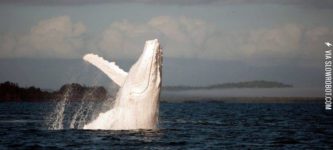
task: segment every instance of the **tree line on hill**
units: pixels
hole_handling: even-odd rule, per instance
[[[42,101],[57,100],[61,99],[66,98],[73,100],[87,99],[92,100],[103,100],[107,98],[107,91],[104,87],[100,86],[94,86],[90,87],[82,85],[75,83],[67,84],[63,85],[60,89],[55,91],[49,92],[33,86],[29,87],[20,87],[18,84],[7,81],[8,82],[1,83],[0,86],[0,101]]]
[[[255,81],[237,82],[233,82],[227,83],[217,84],[206,86],[166,86],[162,88],[165,90],[174,91],[189,90],[212,89],[218,89],[237,88],[286,88],[293,87],[292,85],[286,84],[279,82],[272,81],[258,80],[253,80]]]

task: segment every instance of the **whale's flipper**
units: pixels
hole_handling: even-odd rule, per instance
[[[122,86],[126,79],[128,73],[123,70],[116,65],[115,62],[109,62],[101,57],[97,55],[93,54],[89,53],[91,54],[87,54],[82,58],[86,61],[92,64],[98,68],[102,71],[117,84],[120,86]]]

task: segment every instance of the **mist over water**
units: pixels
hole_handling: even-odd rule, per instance
[[[195,90],[172,91],[162,91],[162,97],[165,96],[178,96],[182,97],[183,96],[204,97],[322,97],[323,95],[323,88],[309,87],[293,87],[291,88],[241,88],[219,89],[211,89],[207,90],[203,89]]]

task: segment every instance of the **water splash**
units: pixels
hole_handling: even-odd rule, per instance
[[[94,88],[83,93],[82,99],[76,100],[71,99],[73,95],[77,94],[75,88],[71,85],[65,87],[63,94],[59,98],[55,100],[55,106],[53,110],[45,119],[45,123],[48,129],[52,130],[71,129],[82,129],[83,127],[91,118],[96,112],[100,113],[100,105],[101,100],[99,101],[92,101],[92,99],[96,99],[93,93],[96,92],[97,88]],[[78,81],[82,76],[82,74],[86,74],[88,68],[86,64],[86,67],[81,70],[84,72],[72,72],[72,76],[70,81]],[[99,75],[94,76],[92,85],[96,85],[101,76]]]
[[[84,96],[79,104],[78,109],[75,109],[74,113],[71,118],[70,125],[69,123],[69,128],[73,128],[82,129],[83,127],[91,117],[94,112],[94,111],[98,111],[99,114],[99,111],[95,109],[96,107],[96,102],[90,101],[91,98],[93,98],[93,94],[96,90],[97,89],[92,89],[94,90],[89,91],[84,94]],[[104,103],[103,105],[105,105]]]
[[[82,128],[82,127],[84,123],[81,122],[85,122],[86,118],[88,117],[88,113],[92,111],[92,105],[89,105],[89,103],[85,97],[87,96],[85,96],[81,101],[79,105],[79,107],[74,113],[70,122],[69,128]],[[90,94],[89,92],[88,96]]]
[[[54,130],[64,129],[64,124],[63,124],[65,112],[66,103],[67,105],[72,89],[73,88],[68,88],[63,96],[63,98],[57,103],[54,111],[49,118],[50,118],[49,123],[49,129]]]
[[[85,124],[89,121],[90,121],[94,113],[100,113],[103,107],[108,106],[110,106],[110,104],[105,102],[110,101],[112,101],[112,97],[107,100],[103,103],[92,101],[93,95],[96,89],[91,90],[87,92],[85,92],[83,98],[78,101],[72,101],[70,100],[71,94],[75,91],[71,88],[68,88],[60,100],[56,103],[55,108],[50,116],[48,116],[48,128],[52,130],[59,130],[68,128],[73,129],[82,129]]]

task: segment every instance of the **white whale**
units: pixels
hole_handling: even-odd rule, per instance
[[[109,62],[94,54],[87,54],[82,58],[86,61],[92,64],[101,70],[117,84],[120,86],[114,105],[111,109],[104,113],[100,113],[97,118],[83,127],[85,129],[95,129],[118,130],[148,129],[157,129],[159,108],[159,99],[161,86],[162,66],[162,51],[159,42],[156,38],[155,40],[146,41],[143,53],[135,64],[133,65],[128,73],[124,71],[115,64],[115,62]]]

